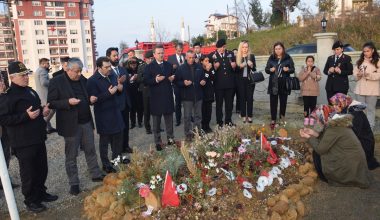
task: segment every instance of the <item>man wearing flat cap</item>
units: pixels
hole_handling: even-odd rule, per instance
[[[9,64],[8,68],[8,72],[11,82],[10,87],[4,95],[0,96],[0,124],[6,127],[11,146],[19,163],[20,172],[22,187],[22,192],[25,198],[24,202],[28,210],[35,212],[45,211],[46,207],[40,202],[51,202],[57,200],[59,196],[51,195],[46,192],[45,182],[47,177],[48,171],[47,156],[45,143],[46,137],[46,123],[44,119],[50,112],[49,105],[41,106],[41,101],[37,93],[32,88],[28,86],[29,82],[29,71],[22,62],[17,61]]]
[[[139,84],[139,90],[142,91],[143,95],[143,104],[144,116],[143,116],[145,131],[146,129],[146,134],[152,134],[152,131],[150,121],[150,114],[151,116],[150,109],[150,103],[149,105],[150,99],[150,94],[149,87],[148,85],[144,83],[144,74],[146,66],[150,64],[154,59],[153,52],[154,51],[150,50],[146,52],[144,56],[145,60],[141,65],[139,65],[137,73],[138,73],[137,77],[137,81]]]
[[[217,50],[209,54],[210,63],[212,63],[215,70],[214,86],[215,90],[216,104],[216,119],[219,126],[223,126],[223,123],[229,125],[233,125],[232,120],[233,99],[235,87],[235,83],[234,70],[236,67],[236,62],[234,54],[230,51],[226,50],[226,39],[219,39],[216,44]],[[225,102],[225,117],[223,122],[223,102]]]
[[[332,47],[333,52],[334,50],[334,55],[328,57],[324,68],[324,72],[328,77],[325,88],[326,90],[328,102],[330,103],[329,99],[337,93],[347,94],[349,89],[349,84],[348,75],[353,75],[353,67],[352,62],[350,56],[343,53],[343,49],[344,45],[341,41],[336,41]]]
[[[195,44],[194,42],[193,49],[195,56],[195,63],[200,63],[200,59],[204,57],[204,56],[201,52],[201,47],[202,47],[201,43],[197,42]]]

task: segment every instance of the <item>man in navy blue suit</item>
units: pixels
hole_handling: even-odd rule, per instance
[[[162,116],[164,117],[168,141],[168,145],[174,145],[173,120],[174,105],[173,94],[173,90],[171,84],[175,77],[173,73],[173,69],[171,64],[163,60],[164,56],[164,48],[160,45],[154,49],[154,58],[156,59],[146,66],[144,76],[144,82],[149,86],[150,90],[150,108],[153,120],[153,127],[154,139],[156,146],[157,151],[163,150],[161,144],[162,144],[160,132],[160,125]]]
[[[172,55],[168,57],[168,62],[173,65],[173,72],[175,73],[179,67],[185,63],[185,54],[183,54],[183,45],[182,43],[178,43],[176,46],[176,54]],[[181,91],[176,84],[173,84],[173,86],[175,97],[175,106],[176,122],[176,126],[179,126],[181,123],[182,111],[181,113],[182,104],[181,95]]]
[[[122,115],[120,110],[117,96],[121,94],[123,90],[123,85],[122,83],[111,70],[111,64],[109,58],[105,57],[100,57],[96,60],[97,70],[87,81],[87,87],[89,98],[95,97],[97,98],[94,104],[94,112],[97,131],[100,137],[99,142],[99,150],[104,172],[115,172],[108,158],[108,144],[111,143],[112,155],[112,160],[122,154],[123,148],[123,133],[125,126]]]
[[[128,75],[126,69],[119,65],[119,57],[118,48],[114,47],[111,47],[106,50],[106,55],[110,60],[111,64],[112,72],[118,79],[123,85],[123,90],[117,97],[118,102],[119,104],[119,108],[122,114],[125,125],[125,127],[123,133],[123,152],[126,153],[131,153],[134,151],[130,148],[129,143],[129,111],[131,108],[131,103],[129,93],[127,89],[129,85],[129,80],[127,80]]]

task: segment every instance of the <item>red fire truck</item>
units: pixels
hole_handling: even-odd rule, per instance
[[[162,43],[158,42],[138,42],[137,47],[133,47],[125,49],[121,52],[121,55],[120,60],[123,64],[127,59],[128,55],[127,55],[130,50],[141,50],[143,51],[143,55],[145,55],[145,51],[152,50],[155,46],[160,44],[163,45],[165,53],[164,59],[167,60],[168,56],[175,54],[175,43],[171,42]],[[202,54],[208,54],[216,50],[215,44],[211,46],[203,46],[201,49]],[[184,48],[183,53],[187,52],[190,48],[189,43],[185,43],[183,44]]]

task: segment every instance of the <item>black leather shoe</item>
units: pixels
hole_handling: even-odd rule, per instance
[[[52,195],[48,193],[45,193],[45,194],[42,199],[43,202],[52,202],[57,200],[58,198],[58,196],[56,195]]]
[[[98,177],[92,178],[92,182],[102,182],[105,176],[105,175],[102,174],[102,175]]]
[[[179,121],[180,122],[176,122],[175,126],[180,126],[181,122]]]
[[[146,134],[152,134],[152,133],[151,129],[146,129]]]
[[[103,170],[107,173],[116,173],[116,170],[111,166],[106,166],[108,167],[103,167]]]
[[[162,151],[162,149],[161,144],[156,144],[156,150],[158,151]]]
[[[126,147],[124,151],[126,153],[133,153],[133,149],[129,147]]]
[[[47,129],[47,134],[51,134],[52,133],[57,132],[57,129],[53,128],[49,129]]]
[[[75,196],[79,194],[80,192],[80,190],[79,185],[74,185],[70,186],[70,191],[69,192],[70,194]]]
[[[175,143],[175,141],[173,139],[169,138],[168,141],[168,145],[174,145]]]
[[[39,213],[46,210],[47,209],[46,206],[40,203],[28,203],[30,204],[26,204],[27,210],[32,212],[35,213]]]

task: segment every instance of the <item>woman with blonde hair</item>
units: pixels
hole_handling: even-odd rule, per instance
[[[249,122],[247,123],[252,123],[253,105],[253,97],[255,85],[250,79],[249,75],[251,71],[256,71],[256,67],[255,56],[251,53],[248,41],[244,40],[239,44],[237,55],[236,58],[237,66],[236,73],[237,71],[236,84],[237,82],[238,93],[240,97],[240,113],[244,123]]]
[[[368,42],[363,45],[361,55],[354,69],[353,74],[357,82],[354,93],[356,94],[357,101],[367,104],[367,117],[370,124],[372,131],[375,126],[375,112],[377,100],[380,93],[379,83],[380,81],[380,66],[379,55],[375,46],[372,42]]]

